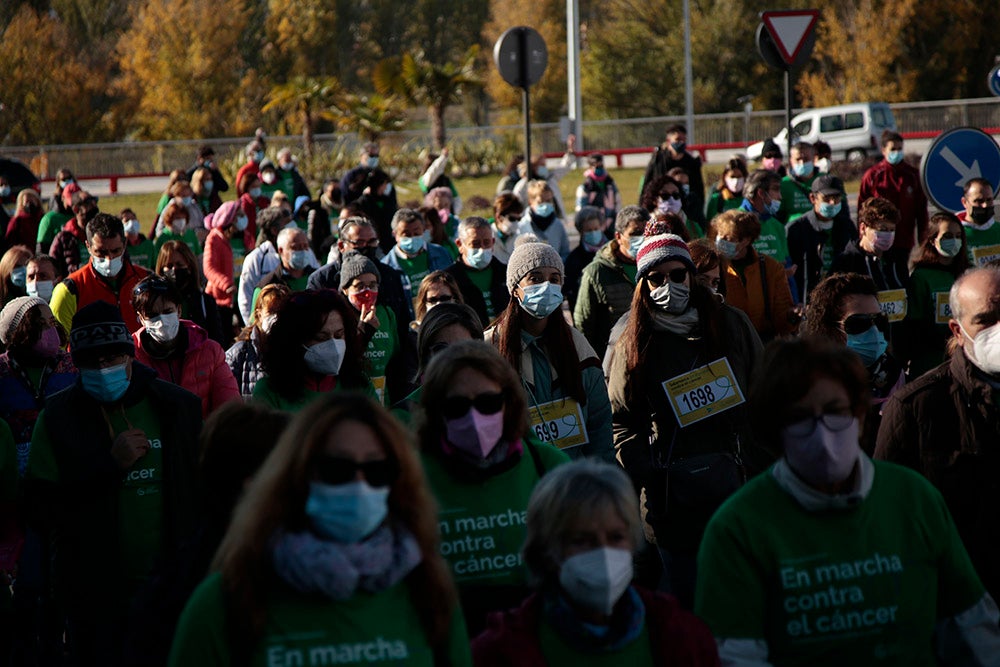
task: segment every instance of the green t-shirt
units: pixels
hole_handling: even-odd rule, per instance
[[[123,474],[119,497],[118,515],[119,555],[123,578],[130,592],[134,592],[147,578],[162,548],[163,539],[162,444],[159,422],[149,399],[145,398],[124,410],[124,414],[116,408],[108,409],[106,413],[112,431],[117,435],[131,428],[142,429],[150,445],[148,452]],[[33,431],[26,478],[59,482],[60,474],[46,423],[46,415],[44,409],[39,415]]]
[[[710,196],[706,206],[705,216],[709,222],[717,215],[726,211],[739,208],[743,199],[742,195],[736,195],[725,199],[719,190],[714,190]]]
[[[655,665],[647,625],[645,621],[639,635],[621,649],[609,652],[586,650],[575,644],[565,641],[544,618],[539,624],[538,636],[542,654],[548,667],[616,667],[621,666],[638,667]]]
[[[179,240],[186,244],[197,258],[202,252],[201,245],[193,229],[187,228],[179,235],[175,234],[172,230],[164,229],[154,241],[154,254],[158,257],[162,246],[169,241],[174,240]]]
[[[384,405],[390,405],[394,397],[388,396],[386,389],[386,370],[390,361],[400,351],[400,344],[398,337],[396,319],[392,311],[381,305],[377,305],[375,310],[376,316],[379,321],[379,327],[373,334],[369,342],[364,355],[368,363],[370,376],[379,400]]]
[[[782,199],[780,208],[776,216],[781,220],[789,222],[814,208],[809,199],[812,183],[816,176],[814,169],[814,175],[803,181],[798,180],[789,175],[782,178],[780,186]]]
[[[425,637],[419,611],[406,584],[401,583],[377,594],[358,593],[346,600],[334,601],[319,595],[308,596],[295,592],[281,582],[275,582],[266,593],[266,619],[262,637],[251,649],[251,666],[294,665],[305,667],[333,665],[397,665],[432,667],[438,663]],[[172,667],[231,665],[233,660],[227,628],[227,614],[221,574],[213,573],[195,590],[179,620],[168,664]],[[459,667],[472,665],[464,621],[459,609],[453,613],[449,636],[441,657],[449,664]]]
[[[157,206],[157,215],[159,216],[170,202],[172,198],[169,194],[164,193],[158,201]]]
[[[1000,246],[1000,224],[995,222],[988,229],[982,230],[977,229],[967,224],[962,224],[965,230],[970,262],[974,266],[982,266],[991,260],[1000,257],[1000,247],[994,248],[992,246]]]
[[[429,267],[429,255],[426,250],[411,258],[407,257],[400,252],[394,250],[400,267],[409,279],[412,287],[414,298],[421,282],[430,272]]]
[[[40,220],[36,239],[38,244],[40,244],[43,252],[47,254],[55,237],[66,223],[72,218],[72,215],[60,213],[58,210],[52,210],[45,213]]]
[[[129,245],[127,249],[130,259],[133,265],[140,266],[153,272],[158,255],[152,241],[147,238],[134,245]]]
[[[621,268],[634,285],[637,281],[637,264],[634,262],[624,261],[620,263]]]
[[[493,279],[493,267],[489,265],[486,269],[480,270],[470,269],[465,272],[475,287],[480,291],[484,299],[488,315],[491,322],[498,314],[495,310],[492,300],[491,287]]]
[[[270,387],[269,377],[263,377],[255,384],[253,392],[253,401],[266,405],[271,408],[291,413],[295,413],[303,409],[312,402],[320,398],[328,393],[307,388],[303,388],[303,393],[298,400],[290,400],[280,395]],[[373,383],[369,382],[363,390],[357,390],[372,398],[378,399]],[[335,392],[342,391],[348,391],[352,389],[346,389],[338,382],[331,391]]]
[[[809,512],[780,487],[770,471],[758,476],[729,499],[709,521],[698,557],[695,613],[707,622],[715,637],[767,641],[769,662],[776,665],[820,667],[851,665],[934,666],[933,638],[935,622],[975,606],[984,593],[941,495],[916,472],[886,462],[874,462],[874,483],[867,497],[852,509]]]
[[[526,450],[517,465],[511,469],[482,481],[460,480],[447,471],[435,455],[424,454],[422,458],[427,479],[440,508],[441,552],[451,567],[455,581],[460,587],[464,584],[524,586],[527,580],[520,551],[526,536],[526,511],[529,498],[539,478],[531,453]],[[549,445],[534,445],[544,468],[548,470],[569,460],[566,454]]]
[[[758,253],[771,257],[783,265],[789,256],[785,226],[774,216],[761,223],[761,232],[759,238],[751,245]]]
[[[933,324],[939,335],[939,340],[944,341],[948,338],[950,331],[947,323],[951,313],[948,298],[950,290],[955,278],[949,270],[926,267],[917,267],[911,275],[907,291],[907,308],[906,319],[927,324]],[[915,377],[944,362],[944,344],[938,349],[932,349],[927,340],[916,341],[921,350],[911,361],[910,374]]]

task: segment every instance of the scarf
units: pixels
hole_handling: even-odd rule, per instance
[[[699,316],[696,308],[689,307],[686,311],[678,315],[670,314],[658,308],[654,308],[652,312],[652,323],[654,331],[663,332],[667,332],[686,337],[691,337],[699,322]]]
[[[481,471],[489,471],[515,457],[519,459],[523,452],[523,447],[520,439],[512,442],[501,440],[485,459],[479,459],[449,444],[446,439],[441,438],[441,448],[445,456],[463,465],[471,467]]]
[[[423,560],[420,548],[412,534],[405,528],[386,523],[365,539],[357,543],[343,544],[322,539],[310,531],[295,533],[280,531],[273,540],[271,551],[273,565],[278,576],[295,590],[307,594],[319,593],[333,600],[346,600],[359,592],[376,593],[386,590],[404,579]]]
[[[544,232],[548,229],[557,218],[557,213],[555,212],[545,217],[541,217],[536,214],[534,210],[529,208],[529,214],[534,226]]]
[[[638,638],[645,623],[645,608],[636,590],[630,586],[616,604],[612,613],[608,626],[595,625],[582,621],[573,608],[562,595],[554,591],[543,594],[543,614],[545,619],[559,636],[570,645],[585,651],[596,651],[606,653],[620,650]]]

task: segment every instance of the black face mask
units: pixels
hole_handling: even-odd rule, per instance
[[[994,211],[993,207],[972,207],[971,219],[975,224],[980,225],[984,224],[994,215]]]
[[[364,248],[358,249],[358,252],[369,259],[376,262],[380,261],[377,257],[378,246],[373,247],[365,246]]]
[[[165,268],[162,275],[168,280],[172,282],[179,288],[184,288],[189,284],[191,277],[191,272],[187,267]]]

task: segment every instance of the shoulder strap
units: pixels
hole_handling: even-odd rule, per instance
[[[769,297],[768,279],[766,269],[765,256],[759,253],[758,258],[761,277],[762,290],[764,302],[765,319],[773,325]]]

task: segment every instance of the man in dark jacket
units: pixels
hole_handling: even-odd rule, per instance
[[[52,544],[50,582],[48,587],[67,620],[69,649],[74,664],[120,665],[122,641],[128,630],[130,600],[148,576],[153,565],[187,539],[199,511],[196,476],[201,415],[200,399],[175,385],[158,379],[152,370],[134,361],[134,343],[116,307],[99,301],[80,310],[74,318],[70,338],[73,360],[81,374],[75,384],[50,398],[35,427],[25,480],[25,507],[30,508],[31,525],[44,537],[42,544]]]
[[[789,252],[795,271],[798,303],[807,295],[829,271],[833,259],[842,252],[848,243],[857,239],[857,231],[849,216],[845,220],[841,213],[847,207],[841,179],[830,175],[822,175],[812,181],[810,197],[812,207],[808,212],[789,223],[786,229]]]
[[[643,239],[643,233],[650,214],[644,209],[635,205],[624,207],[616,217],[614,238],[599,251],[592,262],[584,269],[574,310],[574,324],[584,335],[599,357],[603,359],[611,331],[616,322],[629,311],[636,283],[636,269],[635,257]]]
[[[675,167],[680,167],[687,173],[689,180],[689,191],[686,202],[685,210],[686,214],[700,224],[704,222],[705,195],[701,159],[686,151],[687,134],[684,125],[676,124],[667,129],[665,143],[656,149],[650,159],[643,180],[643,185],[650,183],[658,177],[665,174]]]
[[[211,182],[213,184],[210,196],[210,210],[214,211],[222,204],[221,193],[229,191],[229,184],[219,170],[215,161],[215,152],[213,146],[205,144],[201,146],[198,151],[195,163],[186,171],[186,180],[191,181],[197,169],[202,168],[208,169],[212,175]]]
[[[985,586],[995,599],[1000,593],[1000,408],[997,388],[1000,382],[1000,269],[984,268],[969,270],[955,282],[951,292],[951,359],[896,392],[887,402],[878,435],[875,457],[908,466],[923,474],[942,492],[971,558]]]
[[[485,218],[472,216],[465,219],[459,224],[457,244],[460,254],[459,259],[445,270],[455,278],[463,297],[464,302],[475,310],[481,322],[487,326],[507,308],[510,297],[505,284],[506,265],[493,257],[492,249],[495,241],[491,225]]]

